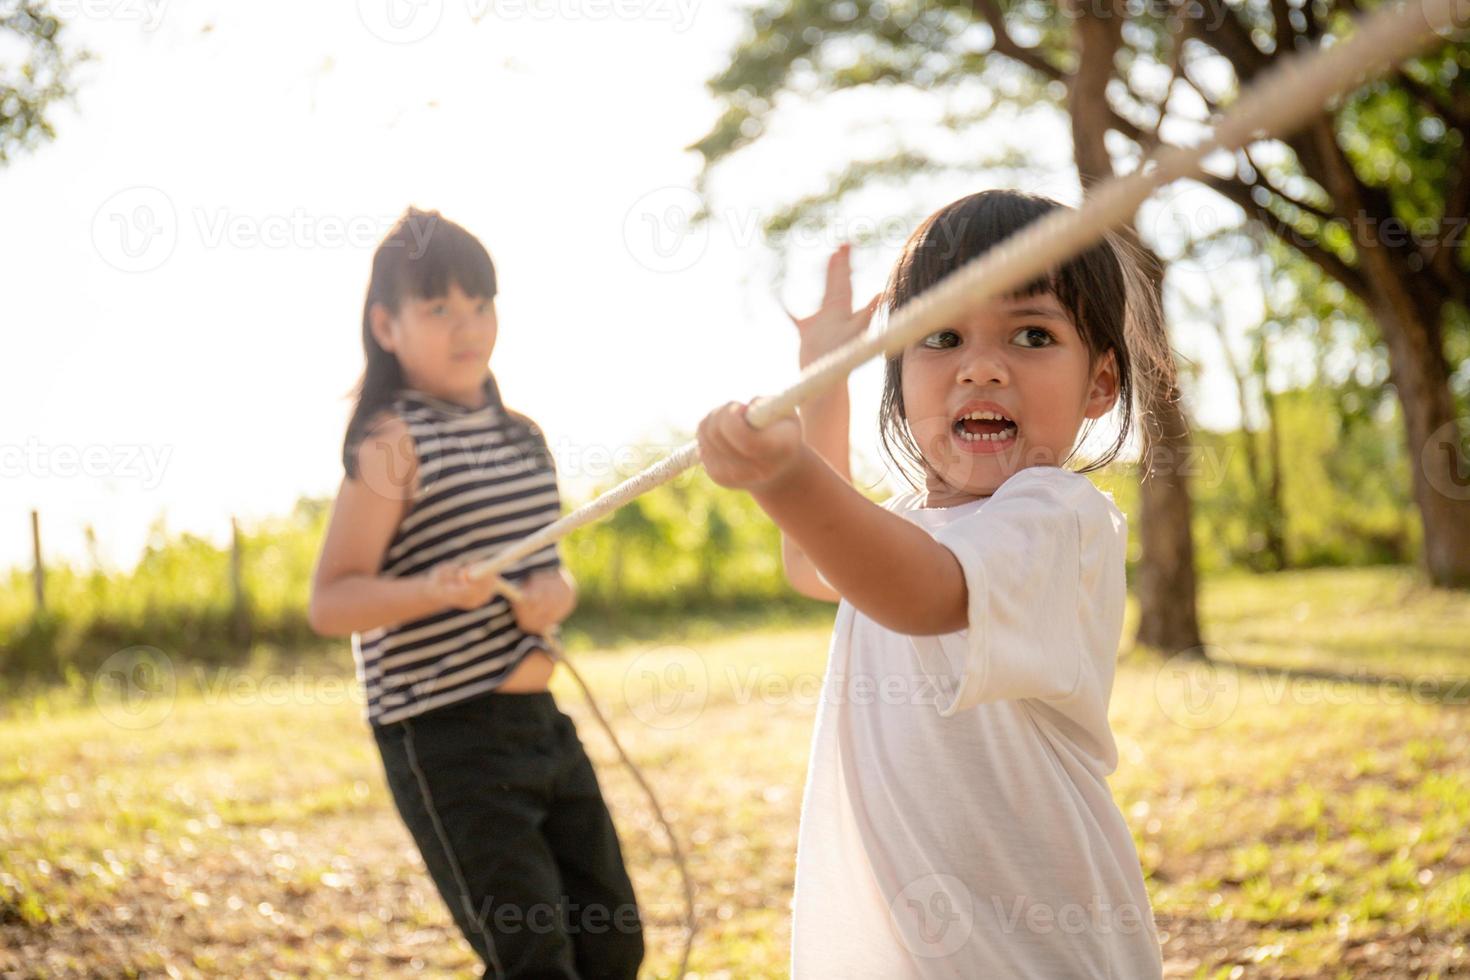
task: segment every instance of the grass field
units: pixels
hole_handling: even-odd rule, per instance
[[[1140,849],[1171,976],[1470,976],[1470,679],[1470,597],[1427,589],[1406,569],[1363,569],[1207,580],[1201,608],[1213,656],[1251,666],[1220,667],[1124,656],[1112,706],[1122,762],[1111,783]],[[108,680],[4,704],[0,735],[0,976],[475,975],[478,964],[449,921],[387,796],[374,748],[347,680],[345,647],[334,664],[303,670],[199,673],[179,662],[148,697]],[[785,976],[796,826],[812,721],[828,636],[826,625],[788,625],[579,651],[579,661],[630,750],[649,774],[690,853],[702,922],[692,966],[703,978]],[[679,944],[680,888],[656,824],[564,675],[557,690],[600,768],[649,925],[646,976],[670,976]]]

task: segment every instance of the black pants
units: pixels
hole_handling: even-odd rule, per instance
[[[550,692],[490,694],[429,711],[418,717],[374,728],[393,799],[457,925],[486,965],[486,975],[498,978],[595,978],[635,980],[644,952],[641,922],[615,831],[592,767],[570,719],[557,708]]]

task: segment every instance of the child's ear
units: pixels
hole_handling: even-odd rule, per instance
[[[1098,362],[1094,369],[1086,405],[1085,417],[1092,419],[1100,418],[1110,410],[1116,402],[1119,388],[1119,379],[1116,359],[1113,351],[1109,350]]]
[[[382,349],[391,353],[395,350],[391,327],[392,314],[383,303],[373,303],[369,313],[370,329],[374,338]]]

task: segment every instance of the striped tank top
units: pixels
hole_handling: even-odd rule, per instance
[[[412,389],[403,389],[390,407],[408,427],[418,462],[418,479],[411,504],[386,549],[379,575],[404,578],[423,574],[446,560],[481,560],[561,517],[555,467],[542,433],[530,422],[501,409],[493,378],[486,378],[486,405],[474,409]],[[449,608],[419,619],[353,634],[352,642],[358,678],[365,691],[368,722],[385,725],[495,690],[531,651],[546,648],[543,638],[519,629],[507,598],[497,593],[485,606],[472,610]],[[501,574],[509,581],[561,565],[555,543],[523,558]]]

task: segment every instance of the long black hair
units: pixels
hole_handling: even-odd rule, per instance
[[[379,303],[396,315],[406,299],[438,299],[448,294],[451,281],[473,299],[494,299],[498,290],[495,270],[487,249],[473,234],[434,210],[426,211],[410,206],[394,225],[375,251],[363,312],[362,341],[365,358],[365,369],[350,395],[355,401],[344,439],[341,458],[348,477],[356,477],[356,452],[376,415],[396,398],[406,383],[397,357],[379,345],[371,329],[372,308]],[[487,394],[496,410],[505,411],[493,373],[486,381]]]
[[[1090,366],[1111,352],[1115,359],[1119,380],[1118,403],[1120,417],[1117,436],[1100,456],[1077,471],[1088,472],[1112,463],[1126,443],[1134,416],[1134,400],[1140,378],[1173,369],[1161,314],[1147,278],[1148,256],[1121,236],[1109,233],[1101,242],[1014,292],[1018,297],[1050,293],[1068,313],[1089,350]],[[890,314],[1023,227],[1064,205],[1045,197],[1009,190],[986,190],[960,199],[931,214],[910,236],[890,276],[882,303]],[[913,470],[923,473],[927,466],[908,426],[902,391],[902,351],[887,358],[879,415],[880,445],[901,475],[918,489]],[[1085,441],[1096,420],[1088,420],[1072,452]]]

